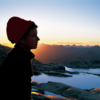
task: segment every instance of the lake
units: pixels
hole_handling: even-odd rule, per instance
[[[40,83],[47,83],[49,81],[59,82],[62,83],[75,87],[83,89],[89,89],[96,88],[100,87],[100,77],[95,75],[83,73],[81,72],[87,72],[91,73],[100,74],[100,68],[92,69],[81,69],[73,68],[69,68],[65,66],[65,69],[69,71],[74,71],[72,72],[77,71],[81,73],[79,74],[70,74],[66,73],[69,75],[71,75],[74,77],[63,77],[49,76],[45,74],[44,74],[37,76],[32,76],[31,79]]]

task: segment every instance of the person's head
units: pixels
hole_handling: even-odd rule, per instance
[[[40,40],[37,35],[37,26],[34,22],[29,20],[29,21],[23,19],[18,17],[12,17],[8,20],[7,27],[7,32],[8,40],[12,42],[10,43],[20,44],[28,49],[36,49],[37,47],[37,42]]]
[[[38,41],[40,40],[38,36],[37,35],[37,25],[33,24],[32,24],[25,33],[20,40],[19,43],[23,45],[27,48],[30,49],[36,49],[37,47]]]

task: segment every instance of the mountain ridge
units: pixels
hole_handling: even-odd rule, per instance
[[[41,45],[43,46],[39,46],[37,49],[33,50],[32,48],[32,52],[35,54],[35,58],[41,62],[45,64],[50,63],[68,63],[75,60],[87,60],[85,61],[92,60],[100,60],[100,51],[99,53],[100,49],[100,46],[94,46],[90,47],[92,46],[85,47],[81,46],[82,47],[78,46],[73,45],[75,46],[67,46],[59,45],[61,46],[57,45]],[[8,47],[9,46],[4,46],[0,44],[0,50],[1,52],[5,52],[6,55],[12,48]],[[2,56],[2,55],[0,52],[1,56]]]

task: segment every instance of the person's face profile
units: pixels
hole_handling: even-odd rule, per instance
[[[30,49],[36,49],[38,44],[38,42],[40,39],[37,35],[37,28],[32,28],[34,29],[31,29],[29,33],[26,38],[26,39],[23,40],[23,44]]]

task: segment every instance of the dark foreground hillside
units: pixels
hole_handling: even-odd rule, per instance
[[[0,65],[3,59],[4,59],[7,54],[12,48],[5,46],[4,46],[0,44]]]

